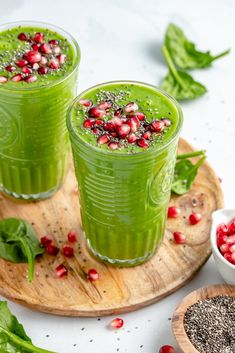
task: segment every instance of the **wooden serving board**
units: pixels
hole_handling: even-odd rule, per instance
[[[181,208],[181,215],[178,219],[168,220],[164,241],[156,255],[149,261],[143,265],[132,268],[116,268],[99,262],[89,253],[86,247],[82,231],[76,183],[75,177],[71,168],[64,186],[51,199],[34,203],[20,203],[9,199],[4,196],[0,196],[0,219],[13,216],[25,219],[31,223],[36,231],[39,238],[47,234],[53,234],[56,243],[60,246],[66,241],[67,234],[70,229],[75,229],[79,236],[79,242],[75,244],[75,257],[71,259],[64,258],[61,254],[55,257],[45,254],[36,263],[36,272],[33,284],[29,284],[27,280],[27,264],[14,264],[0,259],[0,294],[8,298],[33,309],[54,314],[70,316],[100,316],[121,313],[135,310],[160,300],[175,291],[189,281],[207,260],[211,253],[209,238],[209,233],[211,222],[211,213],[216,209],[223,207],[223,195],[217,177],[211,167],[206,162],[200,169],[198,176],[190,192],[180,197],[173,196],[170,203]],[[55,274],[55,267],[63,262],[69,269],[69,276],[64,279],[56,279]],[[172,240],[172,232],[177,230],[181,231],[187,235],[187,244],[177,245]],[[188,217],[192,211],[202,213],[202,221],[193,227],[188,224]],[[101,278],[95,282],[89,282],[86,277],[86,273],[91,268],[96,268]],[[188,153],[194,149],[182,138],[179,145],[179,153]]]

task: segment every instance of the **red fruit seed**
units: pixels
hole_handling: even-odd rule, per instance
[[[112,320],[109,325],[111,328],[119,329],[123,327],[124,323],[124,320],[120,318],[116,318]]]
[[[68,275],[68,271],[66,267],[62,264],[60,264],[60,265],[56,267],[56,275],[59,279],[60,278],[64,277]]]
[[[221,235],[217,236],[217,245],[220,249],[220,246],[227,242],[228,237],[225,235]]]
[[[235,220],[232,220],[229,225],[228,228],[228,232],[230,235],[235,234]]]
[[[27,65],[28,63],[28,61],[24,59],[20,59],[22,60],[18,60],[16,63],[17,66],[22,68],[23,67]]]
[[[6,83],[7,81],[7,77],[3,76],[0,76],[0,84]]]
[[[108,145],[111,150],[115,150],[119,148],[119,146],[117,142],[110,142]]]
[[[46,246],[46,250],[49,255],[56,256],[59,252],[59,248],[55,246],[51,243]]]
[[[77,241],[77,234],[75,230],[70,230],[70,231],[67,236],[69,242],[73,243]]]
[[[223,244],[219,247],[221,253],[224,254],[229,251],[232,251],[230,250],[233,245],[230,247],[229,248],[229,244],[225,244],[227,243]]]
[[[63,255],[70,258],[74,256],[74,250],[71,246],[67,245],[63,245],[62,252],[63,250]]]
[[[151,131],[147,131],[143,133],[142,137],[147,140],[150,140],[151,139],[151,135],[152,135]]]
[[[31,74],[32,73],[32,69],[31,69],[28,67],[23,67],[22,69],[22,73],[27,74]]]
[[[119,117],[122,113],[122,111],[123,113],[122,108],[118,108],[114,113],[114,117]]]
[[[139,147],[144,148],[144,149],[149,147],[149,145],[147,141],[143,138],[141,138],[137,140],[137,143]]]
[[[189,221],[191,225],[195,225],[201,221],[202,217],[200,213],[192,213],[189,217]]]
[[[153,131],[159,133],[163,131],[164,127],[165,126],[163,121],[159,120],[156,120],[151,123],[151,127]]]
[[[54,55],[58,55],[57,58],[58,60],[58,57],[61,52],[61,48],[58,46],[54,46],[52,49],[52,51]]]
[[[119,117],[115,116],[109,121],[114,125],[115,129],[116,128],[122,125],[123,122]]]
[[[39,44],[33,44],[32,47],[33,51],[38,51],[40,46]]]
[[[228,236],[226,240],[226,243],[231,245],[234,244],[235,244],[235,235],[230,235],[232,236]]]
[[[228,233],[228,226],[225,224],[223,223],[217,226],[216,234],[219,236],[222,235],[227,235]]]
[[[173,233],[173,235],[174,239],[177,244],[184,244],[186,241],[186,236],[180,232],[177,231]]]
[[[38,69],[38,73],[41,75],[47,74],[48,70],[46,67],[39,67]]]
[[[120,138],[124,139],[125,138],[126,138],[130,131],[130,126],[128,124],[124,123],[121,126],[117,127],[117,129],[116,130]]]
[[[106,110],[111,108],[112,106],[112,102],[108,101],[104,101],[102,102],[101,102],[96,106],[100,109]]]
[[[105,122],[107,123],[104,123],[103,127],[105,131],[114,131],[115,129],[114,125],[110,122]]]
[[[229,252],[228,252],[223,255],[226,260],[231,263],[233,263],[232,256],[233,255]]]
[[[37,76],[33,75],[30,75],[25,78],[25,82],[30,83],[32,83],[36,81],[37,80]]]
[[[51,54],[52,52],[52,50],[49,44],[45,43],[43,43],[42,45],[41,43],[40,50],[41,52],[45,54]]]
[[[53,39],[49,41],[49,44],[55,46],[53,45],[58,45],[59,43],[59,41],[54,39]]]
[[[95,122],[95,120],[91,119],[87,118],[89,119],[86,119],[83,123],[83,127],[86,128],[92,128],[94,126]]]
[[[159,353],[176,353],[175,349],[171,346],[169,345],[165,345],[161,347],[159,351]]]
[[[33,38],[36,43],[42,43],[44,40],[44,34],[40,32],[37,32],[34,36],[34,38]]]
[[[99,137],[98,137],[97,141],[100,145],[108,143],[110,141],[110,137],[107,135],[103,135]]]
[[[96,107],[92,107],[89,111],[88,114],[89,112],[89,116],[96,118],[104,118],[106,115],[106,111],[102,109],[100,109]]]
[[[134,112],[138,110],[138,106],[135,102],[131,102],[127,104],[124,109],[127,114]]]
[[[133,133],[130,133],[127,138],[129,143],[131,143],[131,144],[135,142],[137,140],[137,136]]]
[[[163,122],[165,126],[165,127],[169,127],[171,125],[171,121],[167,118],[164,118],[160,120],[163,121]]]
[[[6,67],[6,69],[8,72],[12,72],[16,70],[16,67],[11,65],[10,65]]]
[[[18,35],[18,39],[22,41],[27,41],[28,38],[25,33],[21,33]]]
[[[59,63],[57,59],[51,59],[49,63],[49,67],[54,70],[58,69],[59,67]]]
[[[140,112],[136,112],[132,115],[130,116],[138,118],[139,121],[144,121],[146,118],[144,114]]]
[[[40,241],[42,245],[42,246],[46,247],[47,245],[51,244],[53,240],[51,236],[49,235],[47,235],[45,236],[40,239]]]
[[[175,206],[170,206],[168,209],[168,218],[177,218],[180,214],[181,212],[179,208]]]
[[[79,100],[79,103],[85,107],[91,107],[92,105],[92,101],[90,100],[83,99]]]
[[[29,63],[30,62],[32,64],[40,62],[41,58],[41,54],[37,51],[29,51],[25,56]]]
[[[88,280],[92,282],[98,280],[99,278],[98,272],[94,269],[90,269],[88,272],[87,277]]]
[[[14,82],[18,82],[22,80],[22,76],[19,74],[16,75],[11,78],[11,80]]]
[[[65,54],[59,54],[57,57],[58,60],[61,65],[62,65],[66,62],[66,58],[67,58]]]
[[[135,118],[130,118],[127,120],[127,124],[128,124],[130,128],[130,132],[132,133],[137,131],[138,127],[138,125],[137,118],[133,119]]]
[[[42,56],[39,64],[42,65],[46,65],[48,61],[46,57],[44,56]]]

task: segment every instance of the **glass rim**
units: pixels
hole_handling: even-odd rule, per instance
[[[80,93],[73,101],[69,108],[67,112],[67,116],[66,120],[69,133],[83,145],[97,152],[107,155],[114,155],[113,150],[104,150],[83,140],[78,133],[74,128],[71,121],[71,113],[75,105],[80,98],[85,94],[91,91],[100,87],[101,88],[107,85],[114,84],[123,84],[127,83],[128,84],[141,85],[152,89],[160,93],[168,99],[169,99],[176,109],[178,114],[178,119],[177,126],[172,136],[165,143],[160,146],[156,144],[155,148],[151,149],[151,151],[147,149],[136,152],[132,154],[126,153],[116,153],[115,155],[116,157],[120,156],[133,157],[138,155],[149,154],[153,152],[160,151],[164,149],[176,139],[179,135],[182,129],[183,121],[183,114],[182,109],[177,100],[160,88],[152,84],[147,83],[139,81],[125,80],[116,80],[114,81],[109,81],[102,83],[94,85]]]
[[[14,21],[5,23],[0,25],[0,33],[5,30],[16,27],[20,25],[24,26],[24,25],[28,26],[32,25],[33,26],[37,26],[54,30],[65,37],[73,46],[75,57],[75,61],[73,65],[72,71],[68,72],[65,76],[62,77],[57,80],[55,80],[48,84],[30,87],[22,87],[12,86],[10,87],[6,85],[0,85],[0,90],[19,91],[26,91],[37,90],[43,88],[49,88],[59,84],[64,81],[71,76],[72,76],[75,71],[80,63],[81,55],[81,51],[78,43],[74,37],[68,32],[62,28],[56,25],[49,23],[41,21],[21,20],[23,21]]]

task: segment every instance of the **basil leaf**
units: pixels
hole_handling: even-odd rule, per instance
[[[165,36],[165,45],[171,56],[174,62],[179,68],[186,69],[192,69],[209,67],[212,63],[214,61],[226,55],[231,51],[229,49],[215,56],[211,55],[210,51],[202,52],[196,49],[195,44],[187,39],[183,32],[179,27],[172,23],[168,27]]]
[[[200,167],[203,163],[206,158],[206,156],[204,156],[194,165],[190,160],[186,159],[179,159],[175,166],[174,176],[171,191],[179,195],[181,195],[188,192],[190,189]]]
[[[0,221],[0,257],[6,260],[16,263],[23,263],[28,262],[28,273],[29,281],[32,282],[34,273],[34,267],[35,257],[43,253],[45,249],[41,247],[39,242],[32,228],[26,221],[14,218],[8,218]]]
[[[0,301],[0,353],[27,353],[31,352],[34,353],[54,353],[34,346],[31,340],[27,335],[22,325],[18,321],[16,317],[12,315],[6,303],[8,302]]]
[[[164,79],[161,84],[161,88],[178,100],[183,100],[194,99],[201,96],[207,92],[206,87],[200,83],[194,80],[192,76],[187,73],[183,71],[177,70],[174,65],[169,53],[165,45],[162,49],[169,68],[169,71],[167,75]]]

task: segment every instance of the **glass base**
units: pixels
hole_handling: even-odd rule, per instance
[[[60,187],[58,187],[48,190],[48,191],[36,194],[19,194],[9,190],[0,185],[0,191],[6,195],[7,196],[18,200],[31,201],[36,201],[46,199],[52,196]]]
[[[151,259],[156,252],[156,249],[152,252],[142,257],[137,258],[133,259],[112,259],[106,256],[102,255],[93,249],[90,243],[89,239],[86,238],[85,233],[84,235],[86,239],[88,248],[94,256],[100,260],[101,261],[109,264],[114,266],[121,267],[133,267],[139,265],[140,265]]]

